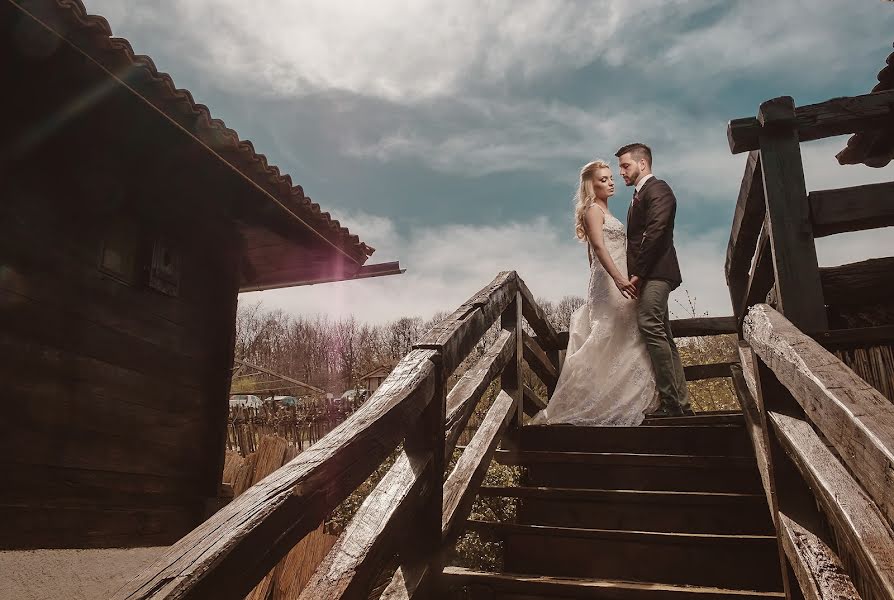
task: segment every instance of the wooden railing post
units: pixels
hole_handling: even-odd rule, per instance
[[[522,370],[524,334],[522,327],[522,304],[523,300],[521,292],[515,292],[515,298],[502,314],[500,321],[502,329],[515,332],[515,348],[513,356],[501,374],[501,389],[514,399],[516,404],[516,414],[514,425],[518,427],[522,426],[524,413],[523,400],[523,383]]]
[[[434,395],[416,426],[411,426],[404,443],[405,450],[409,457],[420,461],[430,455],[432,468],[428,470],[420,496],[424,497],[411,524],[401,535],[398,552],[400,563],[398,571],[381,597],[396,600],[437,597],[440,575],[443,569],[441,562],[441,548],[442,512],[444,493],[445,452],[446,390],[447,374],[442,354],[438,353],[432,357],[435,369]]]
[[[759,134],[760,158],[766,206],[766,221],[772,252],[778,310],[800,329],[806,331],[822,331],[828,328],[810,215],[793,99],[789,97],[781,97],[762,103],[758,115],[762,127]]]
[[[780,445],[770,426],[768,412],[774,412],[802,416],[803,412],[774,374],[756,354],[752,353],[756,379],[757,401],[760,411],[761,432],[767,453],[769,482],[771,487],[770,493],[774,522],[777,526],[778,546],[786,598],[790,600],[800,600],[804,598],[795,570],[784,549],[786,533],[781,515],[796,523],[824,543],[829,545],[829,536],[812,494]]]

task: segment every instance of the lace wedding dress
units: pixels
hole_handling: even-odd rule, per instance
[[[593,254],[591,260],[587,302],[576,310],[571,317],[568,349],[556,389],[546,408],[532,419],[531,424],[554,424],[630,426],[640,425],[646,413],[658,408],[658,399],[651,362],[637,325],[636,301],[623,297],[609,274]],[[627,275],[626,254],[626,233],[623,224],[609,213],[605,213],[604,240],[612,259],[623,274]]]

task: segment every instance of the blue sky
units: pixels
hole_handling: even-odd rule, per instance
[[[877,0],[627,1],[359,2],[272,0],[85,0],[89,11],[107,17],[115,35],[128,38],[138,53],[151,55],[156,65],[293,178],[313,198],[378,250],[370,262],[398,260],[409,272],[396,277],[247,294],[239,300],[298,313],[353,314],[361,320],[373,322],[452,309],[503,269],[517,269],[536,295],[554,300],[586,291],[586,251],[572,236],[571,198],[580,166],[595,158],[609,159],[624,142],[642,141],[653,146],[656,174],[670,182],[678,199],[676,237],[686,291],[696,298],[697,311],[718,315],[731,312],[721,267],[745,157],[728,153],[726,121],[754,114],[763,99],[791,94],[798,105],[869,92],[894,43],[894,3]],[[809,190],[894,180],[894,168],[839,167],[833,158],[847,138],[837,138],[802,145]],[[820,264],[836,264],[894,253],[894,235],[888,229],[819,240]],[[622,221],[632,192],[621,186],[610,204]],[[671,308],[681,317],[685,311],[674,301]]]

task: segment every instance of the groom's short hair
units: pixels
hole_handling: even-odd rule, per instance
[[[652,153],[650,148],[646,145],[642,143],[631,143],[622,147],[616,152],[615,156],[619,158],[626,153],[630,153],[633,159],[636,160],[645,159],[650,169],[652,165]]]

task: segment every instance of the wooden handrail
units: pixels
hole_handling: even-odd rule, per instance
[[[766,211],[759,151],[753,150],[749,154],[738,196],[726,254],[724,270],[733,307],[738,308],[746,297],[748,274],[761,226],[765,219]]]
[[[433,350],[415,350],[402,360],[371,398],[348,419],[313,446],[286,465],[250,488],[168,549],[158,560],[115,594],[115,599],[243,598],[295,544],[313,529],[391,453],[404,436],[406,426],[419,418],[434,394],[435,368]]]
[[[779,313],[766,305],[757,305],[750,310],[744,326],[745,339],[754,351],[776,376],[833,446],[869,493],[890,522],[894,522],[894,498],[886,484],[890,480],[889,465],[894,465],[894,405],[813,339],[799,331]]]
[[[808,194],[808,200],[815,238],[839,233],[894,226],[894,182],[889,182],[838,189],[814,191]]]
[[[440,570],[438,559],[443,541],[458,534],[499,441],[507,427],[517,427],[527,397],[528,412],[541,408],[541,401],[523,389],[521,370],[523,334],[531,361],[557,376],[550,352],[558,353],[558,336],[516,272],[503,272],[421,338],[365,404],[335,430],[281,469],[249,489],[176,544],[114,597],[121,600],[152,599],[242,598],[299,541],[376,469],[401,441],[405,442],[393,466],[370,494],[300,597],[352,598],[367,589],[383,559],[397,550],[415,559],[401,564],[383,598],[411,598],[428,594],[428,585]],[[504,386],[447,483],[443,484],[443,456],[452,451],[482,395],[498,375]],[[445,381],[499,318],[504,331],[448,394],[444,394]],[[402,535],[411,521],[413,531],[432,531],[434,537],[414,541]],[[521,329],[523,316],[549,349],[542,349]]]
[[[850,97],[836,98],[820,103],[798,107],[790,118],[789,125],[797,131],[799,141],[804,142],[833,136],[889,127],[894,123],[894,90],[890,90]],[[728,138],[730,149],[733,154],[758,149],[760,132],[766,127],[759,116],[731,120],[728,125]]]
[[[891,468],[894,458],[894,406],[840,361],[770,307],[759,304],[750,310],[743,327],[745,341],[740,343],[741,367],[733,366],[733,383],[747,422],[784,557],[796,578],[786,582],[787,590],[797,585],[806,597],[825,597],[831,594],[845,598],[894,598],[894,500],[891,493]]]

